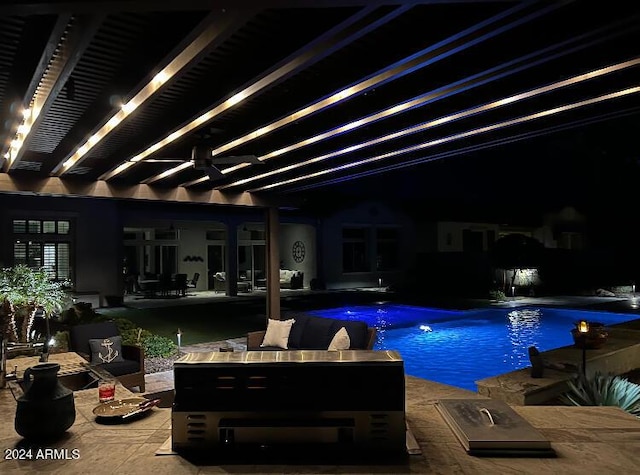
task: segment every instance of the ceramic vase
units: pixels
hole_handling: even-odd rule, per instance
[[[59,363],[46,363],[36,365],[25,370],[24,377],[24,394],[18,398],[15,419],[15,431],[26,439],[41,440],[49,440],[59,437],[74,423],[76,415],[73,392],[59,382],[57,374],[60,368]]]

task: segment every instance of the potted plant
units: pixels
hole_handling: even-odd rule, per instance
[[[63,284],[51,280],[44,269],[34,269],[22,264],[9,268],[0,269],[0,325],[2,332],[2,337],[10,342],[21,343],[29,343],[32,339],[32,329],[36,315],[39,311],[44,313],[46,319],[53,313],[61,310],[68,297],[63,288]]]

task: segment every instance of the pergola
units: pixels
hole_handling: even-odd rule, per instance
[[[607,8],[582,2],[291,0],[76,1],[5,1],[0,6],[0,156],[2,160],[0,192],[187,202],[265,207],[270,242],[277,240],[278,206],[294,206],[304,193],[337,183],[400,169],[414,170],[422,164],[519,141],[525,145],[555,132],[613,120],[635,119],[640,108],[638,69],[640,62],[639,8],[631,1]],[[278,278],[269,279],[269,313],[277,313]],[[277,247],[270,246],[267,277],[278,275]]]

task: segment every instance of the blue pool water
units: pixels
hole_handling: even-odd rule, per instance
[[[635,319],[634,315],[552,308],[497,308],[462,311],[451,311],[404,305],[383,305],[344,307],[308,312],[314,315],[345,320],[361,320],[379,329],[375,349],[388,349],[397,350],[403,358],[407,374],[475,391],[477,380],[529,366],[528,347],[534,346],[543,351],[574,344],[570,332],[578,320],[596,321],[608,325]]]

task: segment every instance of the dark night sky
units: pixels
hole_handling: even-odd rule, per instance
[[[521,222],[540,217],[542,212],[558,210],[568,205],[574,206],[596,223],[628,219],[636,206],[638,185],[640,177],[640,147],[637,140],[640,135],[640,112],[628,116],[478,151],[470,152],[428,163],[336,184],[319,191],[307,190],[308,200],[313,203],[337,204],[342,200],[356,200],[364,198],[387,200],[420,212],[423,216],[435,219],[484,220],[503,222]]]

